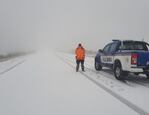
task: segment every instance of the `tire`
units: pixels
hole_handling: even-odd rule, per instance
[[[97,61],[95,61],[95,65],[94,65],[96,70],[99,71],[103,68],[102,67]]]
[[[128,73],[123,71],[121,66],[120,62],[115,62],[114,67],[114,75],[117,80],[123,80],[124,78],[124,77],[128,75]]]
[[[138,76],[140,74],[138,73],[133,73]]]
[[[147,78],[149,79],[149,73],[146,73]]]

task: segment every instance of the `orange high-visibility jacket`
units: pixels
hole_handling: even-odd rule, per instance
[[[75,51],[77,61],[78,60],[84,60],[85,58],[85,49],[82,47],[77,47]]]

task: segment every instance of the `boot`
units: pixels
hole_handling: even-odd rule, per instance
[[[82,69],[83,72],[85,72],[84,67]]]
[[[76,71],[77,73],[79,69],[79,65],[77,65],[76,67]]]

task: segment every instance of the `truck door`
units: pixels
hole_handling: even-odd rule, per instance
[[[114,60],[114,56],[115,54],[118,50],[118,44],[119,46],[118,42],[113,42],[110,47],[108,55],[109,57],[109,64],[112,68],[113,66]]]
[[[104,66],[108,66],[111,60],[110,61],[109,55],[110,51],[109,53],[110,49],[110,48],[112,44],[111,42],[110,44],[106,45],[103,50],[103,52],[101,56],[101,61]]]

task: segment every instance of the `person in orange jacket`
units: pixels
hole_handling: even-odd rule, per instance
[[[78,45],[78,46],[75,51],[76,59],[76,65],[77,63],[76,68],[76,72],[78,72],[80,63],[81,63],[81,67],[83,72],[84,70],[84,64],[85,54],[85,50],[81,44],[80,42]]]

